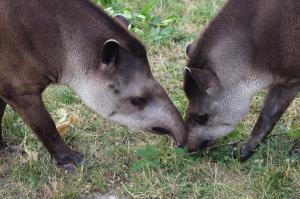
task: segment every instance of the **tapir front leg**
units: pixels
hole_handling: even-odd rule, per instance
[[[293,100],[296,96],[300,88],[300,86],[292,86],[278,85],[271,88],[266,98],[265,103],[258,120],[255,125],[250,137],[242,147],[241,146],[239,157],[240,157],[240,161],[244,161],[248,159],[261,142],[263,142],[269,133],[271,132],[275,125],[289,106]]]
[[[2,120],[6,106],[7,105],[1,98],[0,100],[0,150],[2,150],[6,148],[7,147],[5,141],[3,137],[2,126]]]
[[[57,165],[71,168],[75,165],[81,163],[83,159],[83,156],[77,152],[72,150],[69,146],[65,144],[61,137],[58,133],[54,122],[44,106],[41,95],[37,94],[38,95],[31,95],[15,96],[9,99],[5,99],[31,128],[36,134],[53,158]]]

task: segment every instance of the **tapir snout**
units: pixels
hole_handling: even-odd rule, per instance
[[[106,112],[114,114],[101,115],[109,119],[134,129],[139,129],[158,134],[170,134],[175,140],[177,145],[183,147],[187,141],[187,134],[184,122],[179,112],[173,103],[172,103],[163,87],[157,82],[151,74],[147,75],[141,71],[133,70],[128,77],[128,80],[123,81],[128,76],[125,74],[121,74],[122,79],[118,79],[117,75],[115,76],[118,80],[114,79],[110,81],[115,82],[119,82],[119,85],[114,85],[113,88],[119,90],[118,94],[108,97],[102,97],[103,104],[109,104],[112,105],[104,110],[99,110],[104,106],[98,106],[94,103],[87,100],[86,104],[90,107],[97,113],[102,114]],[[99,99],[101,94],[98,89],[93,92],[85,93],[91,97],[85,98],[86,99]],[[79,96],[83,94],[78,91]],[[98,91],[99,97],[97,95],[96,95]],[[105,92],[109,94],[109,91]]]
[[[147,130],[151,132],[152,132],[156,134],[161,134],[159,135],[167,134],[173,137],[178,147],[183,147],[186,145],[187,141],[187,131],[182,118],[179,112],[172,103],[170,100],[169,104],[164,105],[166,111],[165,116],[161,117],[162,118],[157,117],[158,121],[155,123],[153,123],[152,127]],[[170,106],[169,107],[169,108],[166,107]],[[170,117],[170,119],[167,118]]]

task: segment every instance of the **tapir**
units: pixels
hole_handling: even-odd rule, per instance
[[[188,44],[186,50],[189,58],[184,77],[184,89],[189,101],[185,119],[188,130],[188,141],[187,145],[190,151],[195,151],[211,146],[220,138],[231,132],[247,112],[252,99],[259,90],[267,90],[267,95],[259,117],[250,136],[237,152],[242,162],[251,156],[255,150],[266,138],[296,96],[300,89],[300,0],[229,0],[201,35],[200,39],[192,44]]]
[[[7,104],[13,108],[38,137],[48,151],[55,162],[60,166],[80,164],[84,157],[64,143],[42,101],[42,93],[49,84],[59,84],[69,86],[82,100],[89,108],[100,116],[130,128],[143,130],[161,134],[169,134],[174,137],[178,146],[186,145],[187,136],[183,120],[179,113],[160,84],[156,81],[151,72],[145,48],[141,42],[127,30],[128,23],[124,17],[119,16],[114,20],[99,7],[87,0],[0,0],[0,119],[2,119],[5,108]],[[5,149],[5,143],[1,135],[0,147]]]

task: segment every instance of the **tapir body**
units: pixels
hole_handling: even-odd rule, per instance
[[[1,120],[6,104],[10,105],[34,131],[56,162],[60,165],[77,164],[82,161],[82,155],[67,146],[59,135],[51,118],[43,104],[41,94],[49,84],[62,84],[71,87],[82,99],[87,106],[101,116],[129,127],[160,133],[169,133],[173,135],[178,145],[185,145],[187,137],[184,125],[179,113],[168,97],[165,91],[153,77],[149,66],[145,49],[139,40],[129,33],[126,28],[127,23],[125,19],[114,20],[93,4],[87,0],[2,0],[0,4],[0,116]],[[6,146],[1,136],[1,149]]]
[[[268,90],[264,105],[250,137],[241,148],[240,153],[241,160],[247,159],[255,149],[267,136],[300,90],[300,0],[229,0],[217,16],[210,24],[196,43],[187,47],[187,52],[189,59],[188,66],[186,70],[184,88],[190,102],[186,115],[186,120],[189,131],[188,146],[191,152],[214,144],[217,139],[226,135],[232,131],[241,119],[247,112],[252,98],[259,91],[263,89]]]

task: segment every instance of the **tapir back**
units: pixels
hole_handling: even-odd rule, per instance
[[[296,0],[287,0],[283,1],[279,0],[229,0],[225,6],[217,16],[210,24],[204,32],[197,44],[195,45],[188,64],[193,67],[197,67],[202,66],[205,59],[209,59],[212,50],[218,46],[219,41],[226,40],[229,38],[233,39],[235,44],[244,50],[248,56],[249,65],[243,67],[253,67],[257,70],[267,71],[275,75],[284,76],[292,76],[296,78],[300,78],[300,27],[300,1]],[[217,67],[213,70],[219,70]]]
[[[261,66],[261,62],[272,71],[270,72],[283,76],[288,76],[291,78],[300,78],[300,1],[296,0],[287,0],[283,1],[279,0],[261,0],[256,2],[256,17],[253,17],[253,32],[255,48],[255,54],[256,66]]]

